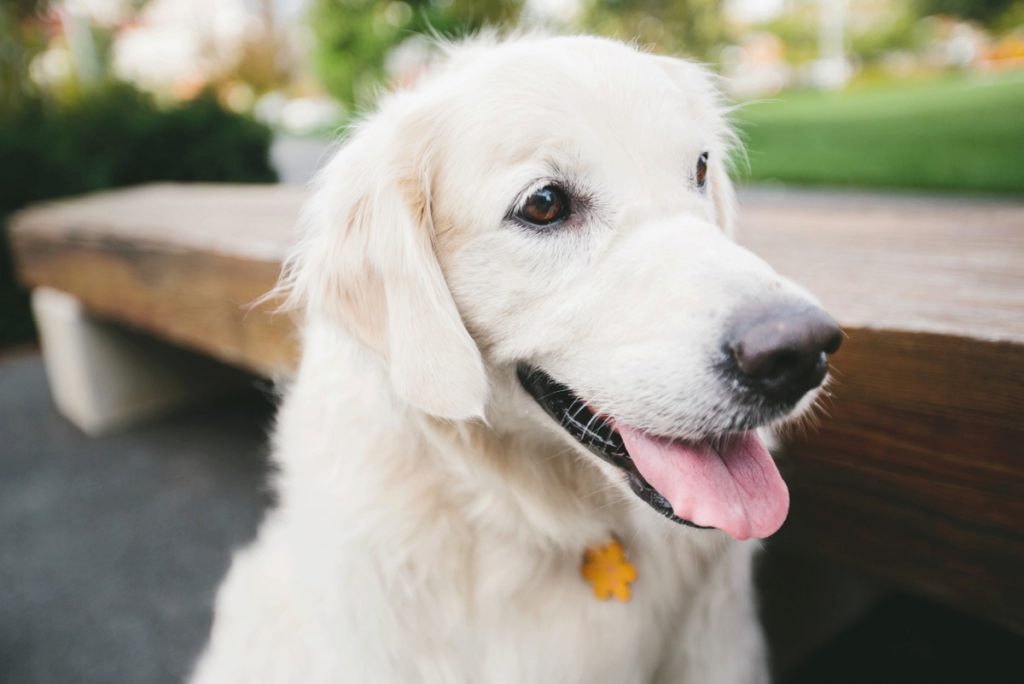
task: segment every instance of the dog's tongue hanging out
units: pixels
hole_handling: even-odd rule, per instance
[[[767,449],[754,431],[728,436],[716,448],[707,442],[692,443],[654,437],[618,423],[616,427],[639,473],[670,503],[676,516],[700,526],[717,528],[740,540],[770,536],[780,528],[788,513],[789,493]]]

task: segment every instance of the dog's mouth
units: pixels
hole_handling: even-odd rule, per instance
[[[698,440],[683,440],[650,435],[596,411],[567,387],[539,369],[521,365],[517,370],[521,385],[565,431],[593,454],[623,471],[633,492],[657,511],[673,521],[694,527],[719,529],[740,540],[770,536],[780,528],[788,513],[789,501],[788,490],[764,444],[753,430],[713,436]]]

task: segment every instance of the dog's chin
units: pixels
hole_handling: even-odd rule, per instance
[[[763,405],[748,411],[740,408],[727,420],[728,429],[693,439],[651,435],[604,414],[541,369],[522,364],[516,369],[520,384],[537,403],[567,434],[587,451],[620,470],[632,492],[661,515],[679,524],[702,529],[718,528],[738,539],[769,536],[780,527],[788,510],[788,492],[771,458],[756,432],[756,428],[786,420],[791,413],[807,409],[813,402],[813,397],[806,397],[796,406],[767,408]]]

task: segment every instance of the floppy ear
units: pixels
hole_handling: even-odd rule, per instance
[[[482,417],[487,393],[487,379],[480,352],[465,327],[451,295],[435,252],[424,136],[403,136],[400,119],[381,112],[355,132],[319,175],[303,217],[305,235],[284,268],[283,285],[292,304],[304,304],[308,317],[322,317],[339,323],[385,362],[396,395],[431,415],[454,420]]]
[[[693,111],[699,116],[706,132],[712,136],[708,187],[714,204],[716,219],[719,225],[729,235],[733,234],[735,215],[735,191],[728,173],[731,155],[740,149],[739,139],[729,122],[728,111],[716,82],[718,77],[701,65],[682,59],[657,56],[656,60],[661,68],[668,74],[687,98]]]

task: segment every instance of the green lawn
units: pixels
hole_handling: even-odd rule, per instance
[[[742,170],[740,176],[752,181],[778,181],[797,184],[819,184],[956,190],[1024,195],[1024,73],[1018,72],[997,77],[957,77],[921,83],[873,85],[840,93],[798,92],[743,106],[735,115],[749,154],[749,169]]]

